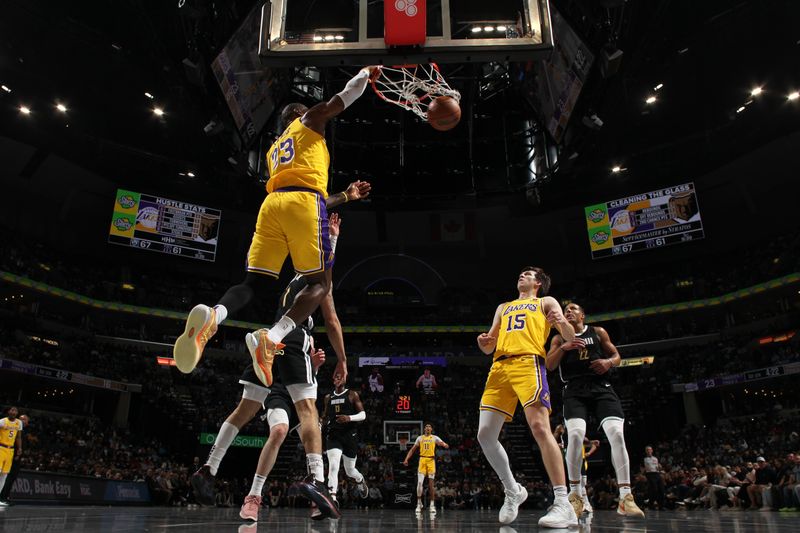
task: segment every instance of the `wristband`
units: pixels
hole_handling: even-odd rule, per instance
[[[344,197],[344,202],[342,203],[347,203],[349,200],[349,198],[346,191],[344,191],[341,193]]]

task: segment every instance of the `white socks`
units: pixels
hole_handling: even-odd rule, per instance
[[[346,475],[352,479],[357,483],[361,483],[364,478],[362,474],[356,469],[356,458],[351,458],[344,456],[344,463],[345,471]]]
[[[587,483],[587,476],[585,475],[581,477],[580,488],[580,495],[585,498],[587,495],[586,487]]]
[[[6,478],[7,478],[7,474],[0,474],[0,490],[2,490],[5,484]]]
[[[329,468],[328,473],[328,486],[331,493],[336,493],[338,489],[338,475],[342,454],[342,450],[338,449],[331,449],[326,452],[328,460],[328,464]]]
[[[228,448],[238,434],[239,429],[226,421],[221,425],[220,430],[210,452],[209,457],[206,463],[210,468],[211,474],[216,476],[220,464],[226,453]]]
[[[567,487],[564,485],[553,485],[554,499],[554,503],[561,503],[568,502],[567,497]]]
[[[307,460],[308,472],[313,475],[316,481],[324,482],[324,465],[322,455],[313,453],[307,453]]]
[[[285,315],[268,331],[268,337],[273,343],[277,344],[281,342],[296,326],[293,320]]]
[[[257,474],[255,474],[251,487],[250,491],[248,495],[251,496],[261,496],[263,491],[263,487],[266,480],[266,476],[262,476]]]
[[[633,493],[631,492],[631,488],[628,484],[627,486],[620,486],[619,489],[620,498],[623,499],[627,495]]]
[[[507,453],[498,440],[500,432],[505,421],[505,417],[501,414],[489,411],[480,411],[479,417],[478,440],[485,456],[492,467],[500,479],[505,489],[513,493],[518,493],[518,485],[511,471]]]
[[[214,308],[216,312],[216,324],[219,326],[226,318],[228,314],[227,308],[223,305],[217,304]]]
[[[614,467],[618,484],[620,485],[630,485],[630,470],[629,457],[625,446],[624,433],[624,421],[617,419],[606,419],[602,425],[610,443],[612,463]],[[623,496],[622,491],[623,487],[620,486],[620,495]],[[627,490],[630,494],[630,487],[628,486]]]

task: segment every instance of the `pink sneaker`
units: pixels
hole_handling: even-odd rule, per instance
[[[243,519],[248,519],[257,522],[262,500],[261,496],[248,495],[245,499],[242,507],[240,511],[240,517]]]

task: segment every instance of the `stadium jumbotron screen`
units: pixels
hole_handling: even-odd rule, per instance
[[[631,196],[585,207],[585,215],[590,246],[593,259],[624,254],[704,238],[704,234],[700,211],[695,188],[693,182]]]
[[[215,261],[221,214],[220,210],[146,194],[119,189],[116,195],[108,242],[115,244],[208,261]]]

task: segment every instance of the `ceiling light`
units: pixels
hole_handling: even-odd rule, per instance
[[[660,83],[654,87],[654,90],[657,91],[661,89],[665,85],[662,83]]]
[[[740,113],[745,110],[745,106],[743,106],[739,107],[736,111],[736,113]]]
[[[689,48],[687,47],[684,48],[678,51],[679,54],[683,54],[689,51]]]
[[[648,104],[652,104],[656,102],[657,99],[656,96],[652,95],[646,99],[646,103]]]
[[[484,26],[483,29],[486,32],[492,32],[494,29],[494,27],[492,26]]]
[[[335,39],[334,35],[326,35],[324,38],[325,41],[328,42],[332,41]]]
[[[156,116],[160,116],[159,117],[164,115],[164,112],[162,108],[156,107],[154,109],[153,107],[153,112]]]
[[[189,171],[185,174],[189,177],[193,177],[191,178],[195,177],[195,174],[193,172]]]
[[[67,111],[67,107],[60,103],[59,102],[56,106],[57,110],[63,113],[66,113]]]
[[[496,30],[499,32],[505,32],[507,28],[506,27],[505,25],[500,25],[496,27]]]
[[[478,26],[476,26],[471,29],[472,33],[480,33],[482,30],[482,28]]]
[[[2,85],[0,88],[7,93],[11,93],[11,89],[7,86],[6,85]]]
[[[344,40],[344,36],[342,35],[336,35],[335,38],[335,40],[339,41],[343,41]]]
[[[763,91],[762,87],[755,87],[750,91],[751,96],[756,96],[762,93]]]
[[[621,172],[622,168],[619,166],[615,166],[611,168],[612,173],[617,173]]]
[[[800,98],[800,92],[796,91],[795,91],[787,95],[787,99],[791,101],[796,100],[799,98]]]
[[[19,107],[19,111],[24,114],[27,115],[28,115],[31,113],[31,109],[28,107],[23,105]]]
[[[315,35],[313,38],[314,42],[319,42],[323,41],[323,37],[319,35]]]
[[[147,98],[152,99],[154,99],[154,97],[151,93],[147,92],[144,93],[144,94]]]

